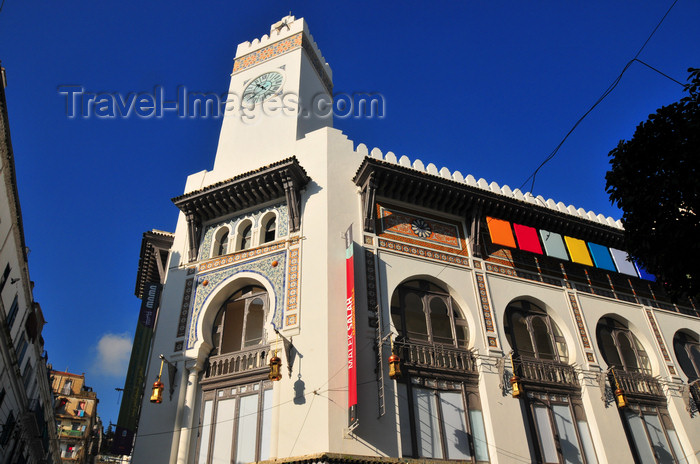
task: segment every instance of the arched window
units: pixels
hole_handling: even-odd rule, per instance
[[[419,280],[413,280],[400,285],[394,293],[391,303],[391,310],[392,320],[396,328],[407,340],[412,341],[450,345],[466,348],[468,344],[468,325],[456,303],[445,290],[430,282]]]
[[[267,221],[264,226],[263,233],[263,239],[262,243],[266,243],[274,241],[276,237],[276,218],[273,214]]]
[[[517,300],[507,305],[504,325],[507,338],[511,346],[518,355],[525,358],[544,360],[568,363],[568,351],[565,340],[558,327],[551,319],[544,310],[536,305],[525,300]]]
[[[679,462],[677,458],[685,455],[664,404],[665,400],[664,393],[658,381],[651,376],[651,368],[649,358],[641,343],[624,323],[610,317],[604,317],[598,323],[596,331],[598,347],[608,366],[612,368],[608,378],[612,390],[620,388],[625,392],[628,405],[619,411],[636,463],[654,463]]]
[[[238,245],[239,243],[238,250],[241,251],[251,248],[252,244],[252,224],[248,219],[237,229],[239,230]]]
[[[682,370],[691,382],[700,378],[700,343],[697,338],[683,332],[677,332],[674,337],[673,342],[674,350],[678,361]]]
[[[469,341],[468,326],[458,305],[446,290],[430,282],[422,280],[414,280],[403,283],[395,290],[391,300],[391,313],[393,324],[401,336],[394,341],[394,349],[402,359],[403,375],[397,385],[402,456],[413,457],[468,460],[475,463],[488,462],[489,455],[477,383],[478,376],[475,371],[471,352],[466,349]]]
[[[222,305],[214,320],[212,331],[212,343],[214,347],[202,379],[202,397],[199,421],[199,434],[195,462],[199,464],[226,463],[232,462],[243,463],[267,460],[270,455],[270,433],[273,407],[272,382],[267,379],[268,370],[267,361],[269,351],[266,342],[265,323],[268,311],[268,294],[262,286],[248,285],[233,293]]]
[[[222,256],[228,253],[229,230],[227,227],[223,227],[216,232],[216,237],[214,245],[214,252],[213,256]]]
[[[580,396],[580,391],[575,372],[568,364],[569,356],[566,342],[559,328],[543,308],[527,300],[515,300],[506,307],[504,322],[506,337],[513,350],[513,373],[521,379],[525,392],[524,402],[526,406],[534,461],[545,463],[598,463]]]
[[[212,338],[214,347],[213,355],[218,355],[229,353],[263,344],[265,338],[264,323],[266,318],[268,302],[267,294],[264,288],[256,286],[246,286],[232,295],[222,306],[214,321]]]
[[[608,366],[629,372],[651,375],[651,370],[648,355],[639,341],[625,325],[617,320],[609,317],[601,319],[597,326],[597,338],[598,346],[602,355]]]

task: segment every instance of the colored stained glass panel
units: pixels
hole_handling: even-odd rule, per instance
[[[487,223],[492,243],[509,247],[514,248],[516,247],[515,240],[513,236],[510,224],[508,221],[487,217]]]
[[[540,230],[540,236],[544,245],[545,251],[548,256],[564,260],[569,260],[562,236],[556,233],[544,230]]]
[[[586,245],[585,241],[567,236],[565,236],[564,238],[568,250],[572,260],[574,262],[590,266],[594,266],[592,261]]]
[[[588,242],[588,247],[596,267],[601,269],[605,269],[611,271],[617,271],[617,270],[609,252],[607,247],[597,244]]]
[[[535,228],[518,224],[514,224],[515,233],[520,250],[541,254],[542,254],[542,249],[537,235],[537,231]]]
[[[648,272],[639,264],[635,262],[634,264],[638,272],[640,277],[643,279],[651,281],[656,281],[656,277]]]
[[[626,252],[622,250],[611,248],[610,251],[614,262],[617,268],[618,272],[626,274],[632,276],[637,277],[638,275],[635,267],[633,263]]]

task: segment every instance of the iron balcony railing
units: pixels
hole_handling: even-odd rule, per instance
[[[649,374],[637,372],[632,372],[614,368],[610,370],[609,379],[611,385],[613,389],[621,388],[626,394],[634,396],[637,395],[644,397],[664,398],[664,394],[660,382]]]
[[[514,367],[514,372],[525,383],[539,384],[543,385],[575,388],[579,388],[579,384],[576,372],[573,366],[563,363],[549,360],[529,359],[520,357],[513,359]]]
[[[469,350],[436,344],[431,345],[425,344],[414,343],[404,340],[396,340],[394,343],[394,349],[406,367],[429,370],[438,370],[456,373],[476,373],[476,365],[473,353]]]
[[[63,436],[68,437],[79,438],[83,436],[83,431],[79,430],[66,429],[62,428],[61,430],[60,428],[60,435]]]
[[[267,364],[269,355],[269,345],[259,347],[210,357],[206,366],[203,380],[216,380],[231,376],[235,376],[240,374],[251,373],[256,370],[267,368]]]

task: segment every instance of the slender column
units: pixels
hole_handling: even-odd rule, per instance
[[[182,422],[180,430],[180,439],[177,457],[177,464],[187,464],[190,450],[190,440],[194,417],[194,408],[196,401],[196,396],[199,372],[202,368],[202,364],[196,360],[186,362],[185,367],[189,372],[186,390],[185,404],[183,406],[183,411]]]

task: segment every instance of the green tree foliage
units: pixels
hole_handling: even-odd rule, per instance
[[[655,275],[672,297],[677,298],[682,295],[697,296],[700,290],[700,223],[699,216],[700,180],[698,176],[700,163],[700,69],[689,68],[689,84],[685,85],[686,96],[677,102],[659,109],[644,122],[638,125],[631,140],[621,142],[609,153],[611,169],[606,175],[606,189],[612,203],[622,209],[628,253],[649,272]]]

